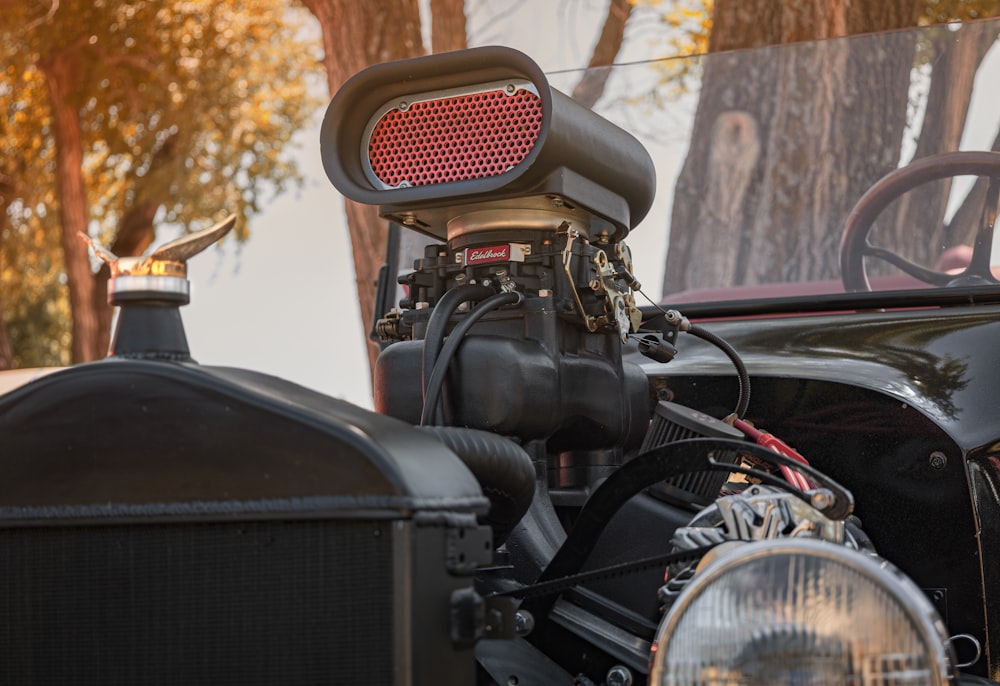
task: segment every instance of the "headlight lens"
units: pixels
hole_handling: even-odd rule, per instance
[[[942,624],[929,601],[913,583],[883,560],[836,545],[812,539],[782,539],[737,545],[709,563],[696,574],[659,625],[650,684],[715,686],[844,684],[862,686],[881,684],[897,686],[946,684],[954,675],[954,662]]]

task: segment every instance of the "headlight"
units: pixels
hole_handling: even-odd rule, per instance
[[[650,684],[715,686],[844,684],[849,685],[890,684],[897,686],[946,684],[954,677],[954,660],[942,624],[929,601],[913,583],[883,560],[836,545],[812,539],[782,539],[736,545],[705,565],[689,583],[659,626]]]

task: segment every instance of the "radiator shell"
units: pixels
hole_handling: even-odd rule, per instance
[[[453,563],[455,539],[484,540],[475,518],[489,506],[473,476],[453,453],[412,427],[275,378],[252,372],[177,363],[117,359],[82,365],[42,378],[0,398],[0,572],[0,683],[385,683],[389,684],[472,683],[474,671],[473,651],[452,645],[451,594],[470,589],[475,554],[462,567]]]

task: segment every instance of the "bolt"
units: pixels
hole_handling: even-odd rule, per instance
[[[929,457],[929,463],[932,469],[936,470],[940,470],[946,467],[948,460],[946,455],[940,451],[933,451]]]
[[[551,197],[551,205],[556,208],[560,208],[564,207],[565,203],[563,199],[559,197]]]
[[[517,635],[522,636],[530,634],[534,627],[535,622],[531,613],[526,610],[520,610],[515,613],[514,622],[514,629]]]
[[[627,667],[620,665],[616,665],[609,670],[606,676],[606,680],[607,686],[632,686],[633,682],[633,676],[631,672]]]
[[[398,105],[398,109],[403,112],[407,111],[408,110],[410,105],[407,101],[400,101]]]
[[[406,226],[412,226],[416,224],[416,218],[412,215],[406,215],[402,217],[402,224]]]
[[[516,88],[514,84],[508,84],[506,87],[506,91],[508,94],[512,94],[515,92]]]
[[[832,493],[826,489],[818,489],[810,494],[810,504],[816,509],[822,511],[832,506],[835,500]]]

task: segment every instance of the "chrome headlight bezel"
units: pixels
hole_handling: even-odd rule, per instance
[[[705,686],[769,683],[829,683],[830,674],[837,674],[836,683],[948,684],[955,678],[955,660],[944,626],[932,604],[910,579],[882,558],[816,539],[787,538],[732,545],[705,561],[663,619],[657,633],[649,683],[654,684],[696,683]],[[871,681],[881,669],[892,671],[895,681]],[[784,569],[785,578],[773,578]],[[893,651],[896,645],[909,650]]]

